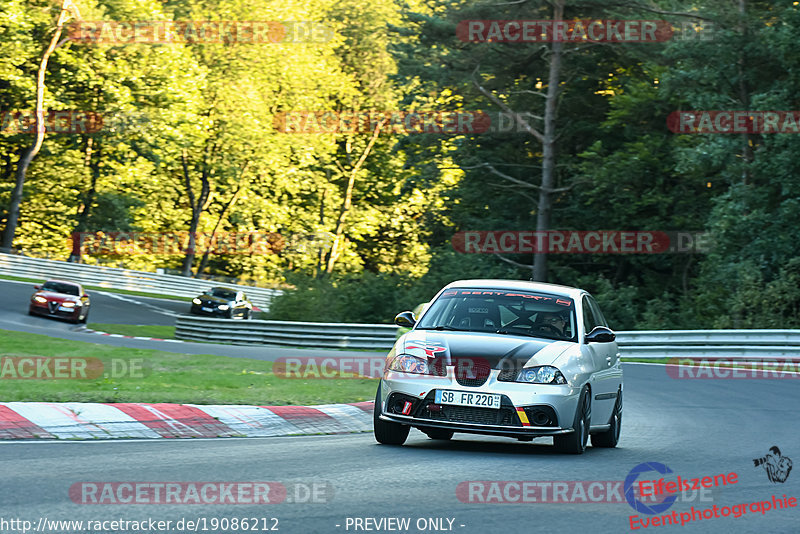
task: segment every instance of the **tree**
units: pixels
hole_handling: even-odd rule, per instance
[[[22,153],[18,161],[15,175],[16,181],[11,196],[6,224],[0,246],[0,250],[11,253],[16,232],[27,172],[31,162],[40,151],[45,138],[44,106],[45,78],[49,59],[59,44],[64,25],[72,14],[80,20],[80,13],[72,0],[62,0],[58,15],[55,22],[53,34],[48,45],[42,55],[36,79],[35,130],[35,139],[32,145]]]

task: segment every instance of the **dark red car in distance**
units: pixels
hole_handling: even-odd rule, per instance
[[[36,292],[31,297],[29,308],[29,314],[70,319],[74,323],[85,323],[88,317],[90,305],[90,299],[81,285],[76,283],[56,280],[50,280],[41,285],[35,285]]]

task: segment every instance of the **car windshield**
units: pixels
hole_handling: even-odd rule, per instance
[[[220,288],[214,288],[210,291],[212,296],[231,300],[235,300],[236,292],[231,290]]]
[[[66,294],[76,296],[80,296],[80,290],[78,286],[72,284],[56,282],[49,281],[44,284],[41,289],[45,291],[48,291]]]
[[[416,326],[417,329],[455,330],[529,336],[561,340],[576,340],[575,306],[572,299],[562,296],[514,290],[476,289],[459,289],[445,290],[430,307]]]

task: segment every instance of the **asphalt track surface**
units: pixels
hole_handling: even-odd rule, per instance
[[[2,518],[82,520],[150,519],[163,520],[262,517],[279,519],[279,532],[297,533],[367,532],[347,527],[347,518],[411,518],[410,532],[434,532],[415,528],[418,518],[454,518],[452,531],[462,533],[595,532],[630,532],[629,516],[636,513],[627,503],[495,504],[460,502],[455,489],[463,481],[619,481],[642,462],[661,462],[686,479],[737,472],[738,482],[713,492],[705,498],[676,502],[667,513],[768,500],[773,496],[800,497],[800,473],[791,473],[785,483],[770,483],[764,470],[752,463],[776,444],[787,458],[800,459],[796,380],[679,380],[668,377],[663,366],[625,364],[625,400],[622,436],[618,449],[588,449],[583,456],[556,455],[545,437],[530,443],[457,434],[452,442],[434,442],[415,430],[404,447],[377,445],[371,434],[238,439],[89,442],[8,442],[0,444],[0,507]],[[327,502],[307,503],[194,505],[190,504],[87,505],[74,503],[67,494],[72,484],[90,481],[121,482],[279,481],[294,491],[294,483],[327,488]],[[688,523],[640,529],[649,532],[799,532],[800,508],[788,508]]]
[[[368,356],[372,354],[385,355],[385,352],[375,353],[360,351],[338,351],[282,348],[255,346],[244,346],[186,342],[178,343],[163,341],[113,338],[85,332],[83,328],[60,319],[27,315],[29,299],[35,290],[32,283],[0,280],[0,350],[2,350],[2,330],[26,332],[79,341],[141,349],[152,349],[185,354],[208,354],[273,361],[280,357],[323,355],[336,354],[342,356]],[[153,325],[175,325],[175,315],[186,314],[190,306],[188,302],[115,294],[88,290],[91,300],[89,323]]]
[[[622,481],[634,467],[645,462],[660,462],[685,479],[737,472],[739,482],[704,495],[687,495],[664,514],[768,500],[773,496],[800,497],[800,472],[791,473],[785,483],[770,483],[764,468],[753,466],[753,459],[763,456],[776,444],[788,458],[800,459],[800,418],[797,407],[797,380],[677,380],[668,376],[663,366],[625,364],[625,404],[621,442],[617,449],[590,449],[582,456],[555,455],[547,437],[528,444],[507,439],[457,434],[451,443],[434,441],[414,430],[403,448],[377,445],[371,434],[237,439],[69,442],[2,442],[0,451],[0,532],[17,532],[2,520],[79,520],[152,519],[156,521],[205,520],[206,532],[225,532],[209,523],[222,518],[278,518],[279,533],[399,532],[387,529],[355,529],[347,518],[410,518],[411,529],[402,532],[436,532],[432,529],[417,529],[417,520],[444,518],[453,520],[452,532],[467,533],[588,532],[631,532],[629,517],[637,513],[626,503],[463,503],[455,494],[459,483],[469,481]],[[75,504],[69,497],[69,487],[75,483],[88,482],[282,482],[290,489],[287,501],[269,505],[227,504],[95,505]],[[26,315],[32,285],[0,281],[4,304],[0,312],[0,348],[3,328],[111,345],[272,360],[279,356],[308,355],[310,351],[191,343],[174,343],[103,337],[74,330],[74,324]],[[649,532],[800,532],[800,508],[788,508],[674,525],[639,529]],[[173,318],[164,312],[180,312],[185,303],[137,297],[122,298],[92,291],[92,322],[170,325]],[[314,485],[323,489],[316,502],[299,502]],[[275,523],[268,519],[254,531],[264,532]],[[47,532],[77,532],[50,528]],[[660,477],[651,471],[647,480]]]

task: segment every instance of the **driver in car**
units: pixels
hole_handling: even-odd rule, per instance
[[[550,313],[544,312],[538,322],[539,329],[543,331],[551,330],[561,336],[564,336],[564,329],[566,325],[566,321],[562,315],[555,313]]]

